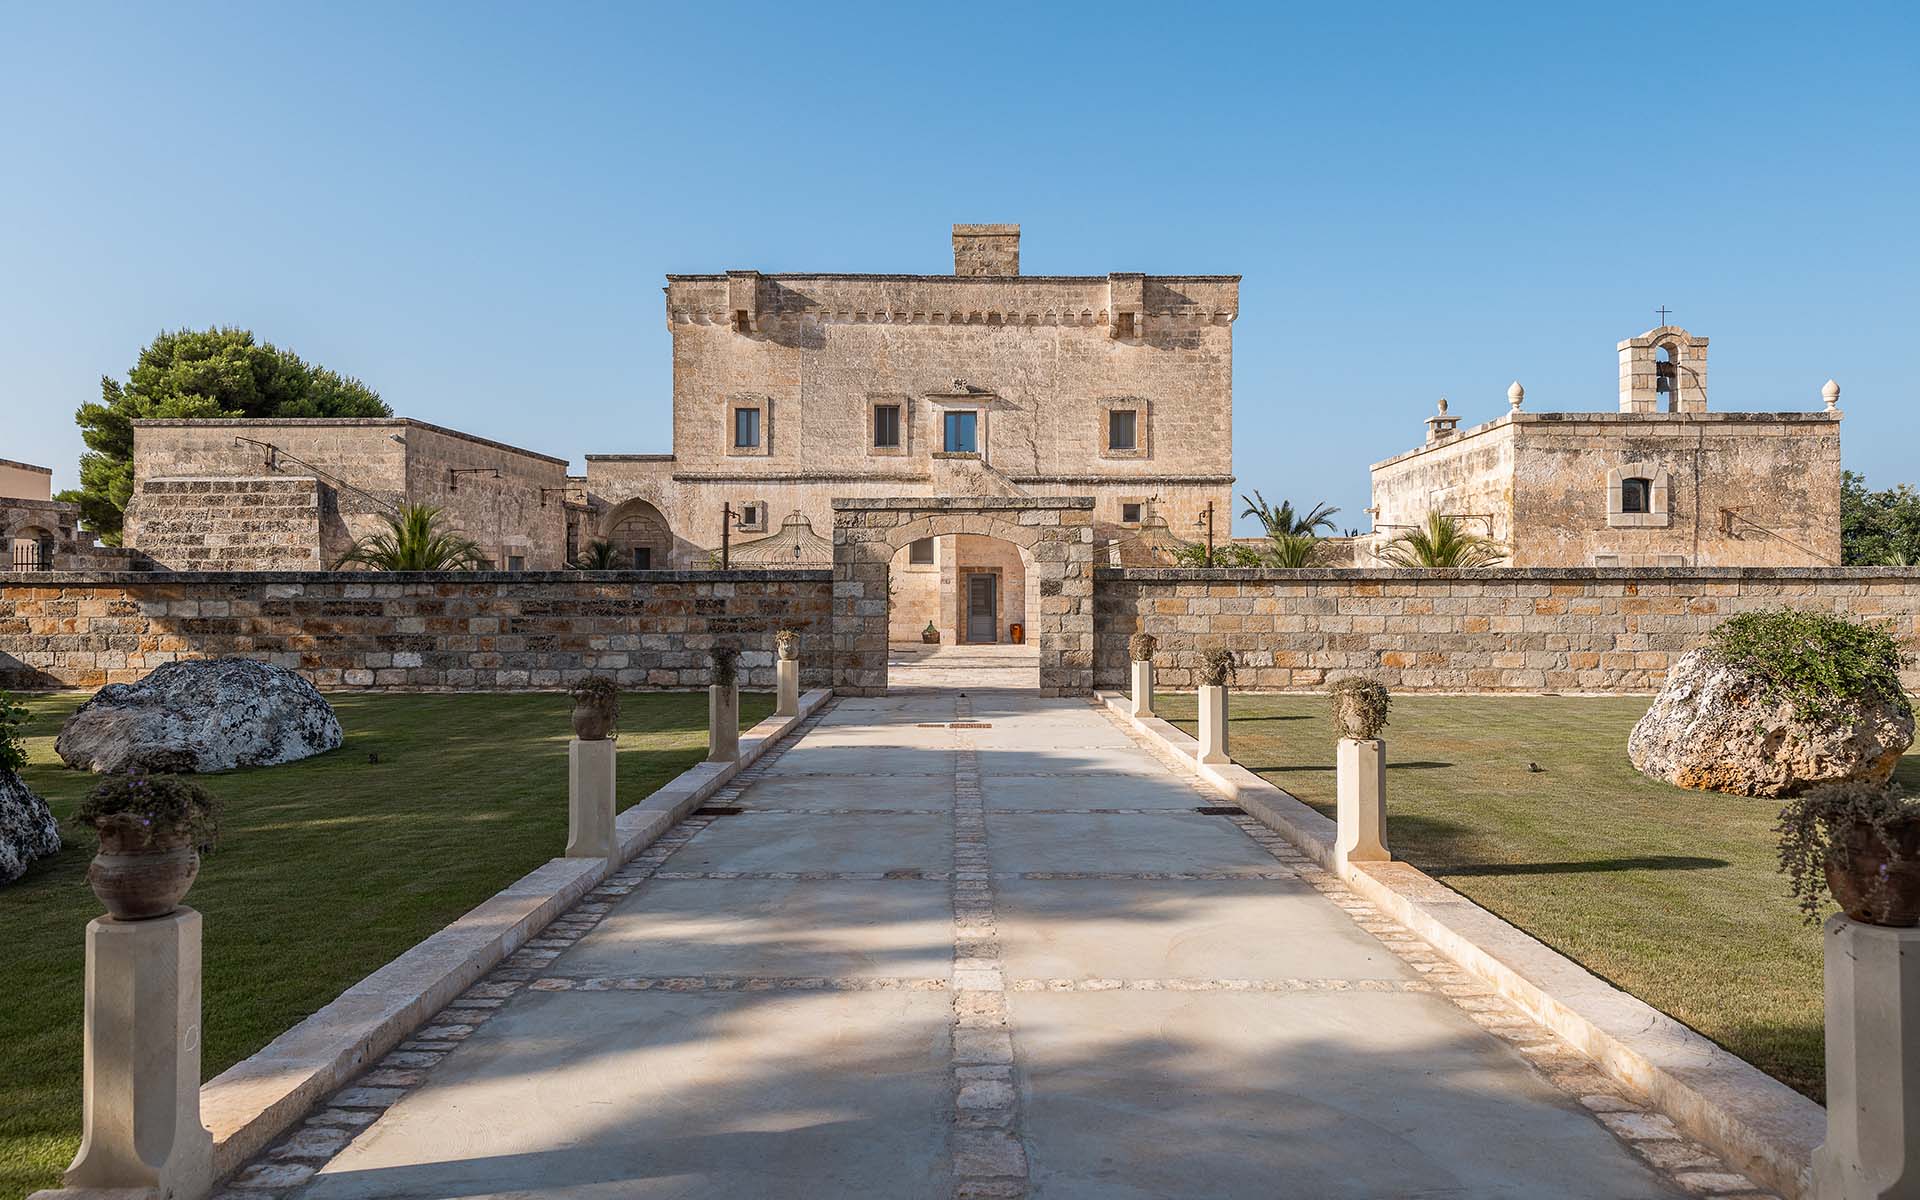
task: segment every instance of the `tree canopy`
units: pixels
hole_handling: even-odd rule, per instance
[[[1920,490],[1906,483],[1881,491],[1869,491],[1865,476],[1849,470],[1843,474],[1841,509],[1843,565],[1887,566],[1892,565],[1920,565]]]
[[[87,448],[80,461],[81,488],[61,493],[61,499],[79,503],[86,527],[117,545],[133,483],[133,420],[149,418],[283,418],[391,416],[391,409],[362,381],[306,362],[294,353],[257,340],[251,331],[226,326],[205,330],[162,331],[139,355],[125,382],[102,376],[100,401],[83,404],[75,414]]]

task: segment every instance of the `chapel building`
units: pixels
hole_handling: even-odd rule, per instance
[[[1839,566],[1841,474],[1839,388],[1832,380],[1824,386],[1820,411],[1715,411],[1708,409],[1707,339],[1665,324],[1619,344],[1618,412],[1523,411],[1524,391],[1516,381],[1508,391],[1509,412],[1463,431],[1444,399],[1427,421],[1424,445],[1372,465],[1373,553],[1435,511],[1454,517],[1469,532],[1489,536],[1508,548],[1507,566],[1521,567]]]

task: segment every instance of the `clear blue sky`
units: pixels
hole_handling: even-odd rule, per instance
[[[1026,271],[1242,273],[1236,344],[1236,465],[1242,489],[1343,506],[1342,522],[1365,527],[1368,463],[1413,445],[1440,394],[1470,423],[1497,415],[1515,377],[1534,408],[1614,408],[1616,341],[1656,324],[1655,307],[1712,341],[1710,400],[1716,408],[1813,408],[1829,375],[1843,384],[1845,459],[1877,485],[1920,478],[1920,220],[1920,22],[1912,5],[1560,5],[1248,6],[678,6],[32,5],[6,0],[0,27],[0,456],[50,464],[68,487],[81,446],[70,415],[162,328],[232,323],[372,384],[400,412],[561,455],[668,449],[670,376],[661,276],[726,269],[945,272],[952,221],[1020,221]]]

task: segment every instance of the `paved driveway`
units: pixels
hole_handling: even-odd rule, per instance
[[[1211,801],[1088,704],[1008,690],[841,700],[743,777],[728,797],[739,813],[692,817],[437,1021],[301,1131],[308,1149],[265,1161],[246,1180],[301,1197],[954,1197],[1670,1197],[1720,1169],[1653,1116],[1634,1111],[1591,1067],[1246,818],[1197,812]]]

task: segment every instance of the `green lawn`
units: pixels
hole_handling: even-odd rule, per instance
[[[1626,737],[1649,703],[1646,698],[1395,696],[1388,730],[1388,844],[1393,853],[1814,1099],[1823,1096],[1823,982],[1818,930],[1803,925],[1775,865],[1775,802],[1678,789],[1643,778],[1625,759]],[[1334,816],[1334,737],[1323,696],[1234,696],[1230,732],[1235,760],[1329,816]],[[1160,715],[1194,733],[1194,697],[1163,696]],[[1898,776],[1910,792],[1920,787],[1920,755],[1908,754]]]
[[[331,697],[347,735],[343,749],[292,765],[204,777],[224,805],[222,845],[206,859],[188,902],[205,914],[204,1073],[209,1078],[256,1050],[375,969],[565,847],[568,699],[558,694],[400,696],[357,694]],[[0,892],[7,981],[0,1016],[0,1197],[16,1197],[57,1182],[79,1144],[84,925],[101,910],[83,880],[94,838],[84,831],[67,831],[67,848]],[[618,794],[624,808],[705,756],[705,694],[633,694],[622,699]],[[28,782],[65,822],[91,777],[63,769],[52,750],[59,724],[84,698],[76,695],[30,697]],[[771,695],[743,695],[741,724],[750,725],[773,711]]]

